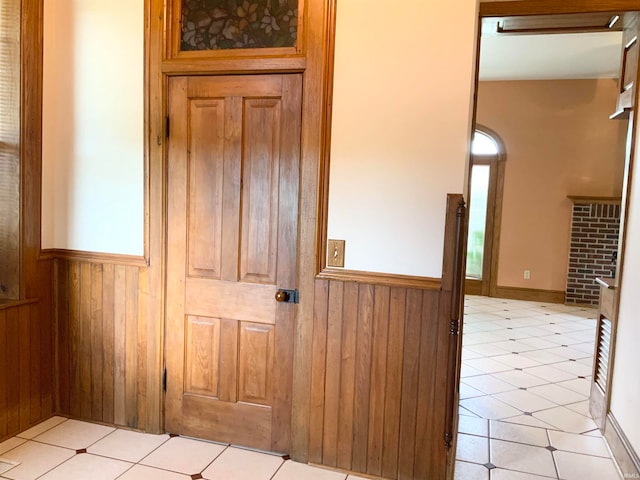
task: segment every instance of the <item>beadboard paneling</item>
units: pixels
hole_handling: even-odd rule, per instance
[[[141,429],[146,429],[147,377],[147,319],[143,294],[147,291],[148,276],[147,269],[133,265],[120,265],[77,260],[55,259],[54,280],[57,320],[57,354],[59,374],[59,389],[57,401],[57,411],[74,417]]]
[[[0,304],[0,441],[21,432],[51,416],[53,412],[53,383],[52,328],[45,299],[4,304]]]

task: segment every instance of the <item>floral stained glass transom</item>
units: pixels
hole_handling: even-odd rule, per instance
[[[296,45],[298,29],[298,0],[182,0],[182,20],[181,51],[204,50],[235,49],[292,47]]]

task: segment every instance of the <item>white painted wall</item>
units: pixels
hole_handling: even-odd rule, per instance
[[[640,282],[640,158],[636,158],[633,172],[631,176],[631,198],[629,204],[629,217],[627,225],[625,254],[624,261],[622,283],[620,287],[620,305],[618,317],[618,329],[616,339],[615,359],[611,400],[611,410],[636,452],[640,452],[640,410],[637,405],[640,398],[640,376],[638,372],[638,344],[640,337],[640,297],[638,293]],[[635,151],[639,153],[640,143],[638,140]]]
[[[137,255],[143,254],[144,208],[144,133],[143,129],[144,21],[143,0],[45,0],[44,45],[43,176],[42,247]]]
[[[447,193],[463,193],[465,186],[472,88],[474,71],[477,0],[454,0],[443,2],[376,0],[375,5],[369,0],[339,0],[337,7],[336,45],[329,200],[328,238],[346,240],[345,269],[436,277],[441,277],[446,198]],[[456,18],[455,28],[445,19]]]

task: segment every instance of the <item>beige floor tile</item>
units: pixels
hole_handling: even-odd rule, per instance
[[[543,365],[538,367],[528,368],[524,370],[525,372],[541,378],[550,382],[557,382],[569,380],[575,378],[575,375],[558,369],[551,365]]]
[[[0,444],[0,455],[4,454],[4,453],[13,449],[21,445],[27,441],[26,439],[22,439],[17,437],[13,437],[1,443]]]
[[[79,454],[42,476],[39,480],[82,480],[86,479],[97,480],[114,480],[130,468],[133,464],[119,460],[86,454]]]
[[[189,475],[200,473],[223,452],[226,447],[222,445],[180,437],[175,437],[170,439],[138,463],[145,465]]]
[[[592,430],[596,427],[595,423],[589,418],[583,416],[564,407],[558,407],[556,408],[533,413],[533,416],[555,427],[559,430],[572,433],[583,433]]]
[[[3,477],[15,480],[33,480],[37,478],[71,458],[75,455],[75,451],[59,447],[29,441],[10,451],[4,454],[3,457],[11,461],[20,462],[20,465],[4,473]]]
[[[485,393],[468,385],[461,381],[460,386],[460,399],[477,397],[485,395]]]
[[[491,463],[500,468],[528,473],[550,476],[554,477],[556,473],[552,455],[550,451],[542,447],[532,446],[492,439],[490,442],[491,454]]]
[[[558,405],[546,399],[536,395],[530,391],[520,390],[511,391],[493,395],[493,397],[524,412],[534,412],[555,407]]]
[[[481,417],[482,418],[494,420],[516,416],[522,414],[523,412],[500,401],[489,396],[481,397],[467,399],[460,401],[460,405]]]
[[[508,470],[500,469],[493,469],[491,472],[491,480],[542,480],[550,478],[558,478],[556,477],[548,477],[525,473]]]
[[[280,467],[284,461],[281,457],[230,447],[225,450],[210,466],[206,468],[202,474],[205,479],[210,480],[269,480]]]
[[[545,350],[532,350],[529,352],[522,352],[520,355],[531,359],[541,363],[544,365],[551,365],[555,363],[562,362],[566,359],[558,355],[555,355]]]
[[[191,476],[168,471],[140,465],[135,465],[121,476],[117,480],[191,480]]]
[[[28,439],[32,439],[41,434],[55,427],[68,420],[67,418],[56,416],[54,416],[23,432],[17,435],[18,437]]]
[[[88,448],[88,453],[104,456],[135,463],[141,460],[169,439],[169,435],[153,435],[123,430],[116,430]]]
[[[556,368],[565,371],[574,375],[574,377],[587,376],[591,375],[592,371],[591,367],[577,361],[570,361],[554,364],[554,368]]]
[[[564,480],[616,480],[621,478],[616,467],[611,459],[584,455],[561,451],[556,451],[554,454],[560,477]]]
[[[489,470],[485,467],[481,465],[466,462],[456,461],[455,465],[454,480],[489,480]]]
[[[507,365],[513,368],[519,368],[526,369],[542,365],[538,362],[520,354],[515,354],[511,353],[511,354],[494,357],[493,356],[493,360]]]
[[[538,396],[552,401],[559,405],[571,404],[585,400],[584,396],[566,388],[562,387],[557,384],[549,384],[530,388],[528,391]]]
[[[465,365],[469,366],[486,374],[512,370],[513,367],[510,366],[495,360],[495,359],[500,357],[493,357],[489,358],[485,357],[471,360],[465,362]]]
[[[590,436],[557,431],[549,431],[551,445],[559,450],[582,454],[605,457],[609,458],[609,451],[604,440],[601,438]]]
[[[486,464],[489,460],[489,447],[488,438],[478,436],[463,434],[459,434],[457,444],[456,459],[458,460],[481,464]]]
[[[459,419],[458,432],[463,433],[480,436],[488,436],[489,432],[488,425],[488,420],[481,418],[477,418],[465,416],[460,416]]]
[[[583,379],[577,379],[561,382],[556,385],[566,388],[582,395],[589,398],[591,385],[590,379],[587,378]]]
[[[511,384],[498,379],[491,375],[482,375],[480,376],[472,377],[464,379],[465,384],[486,394],[494,394],[514,390],[518,388]]]
[[[490,421],[490,437],[496,439],[536,446],[545,447],[549,445],[546,429],[498,421]]]
[[[36,441],[75,450],[84,449],[89,447],[96,442],[115,430],[115,428],[74,420],[67,420],[59,425],[50,429],[34,438]]]
[[[585,400],[580,402],[569,404],[563,405],[567,408],[575,412],[588,417],[592,417],[591,416],[589,409],[589,400]]]
[[[504,381],[519,388],[530,388],[548,383],[549,382],[529,374],[523,371],[515,370],[506,372],[500,372],[492,375],[500,380]]]
[[[521,416],[512,417],[500,420],[506,423],[510,423],[547,429],[555,429],[557,428],[544,422],[532,416],[520,415]]]
[[[470,377],[478,376],[483,374],[485,373],[464,363],[461,367],[461,372],[460,374],[461,378],[466,379]]]
[[[346,480],[346,474],[336,472],[291,461],[286,461],[273,478],[273,480]]]

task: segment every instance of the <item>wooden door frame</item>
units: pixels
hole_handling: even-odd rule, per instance
[[[488,198],[482,280],[465,278],[465,292],[470,294],[494,297],[497,291],[497,280],[501,231],[502,210],[504,191],[504,182],[507,156],[504,142],[498,133],[483,125],[475,125],[474,132],[479,131],[488,135],[498,143],[498,155],[470,155],[469,178],[467,189],[470,193],[471,185],[471,173],[474,165],[489,165],[491,169]]]
[[[610,12],[640,12],[640,0],[566,0],[562,3],[551,0],[517,0],[515,1],[497,1],[480,3],[479,18],[479,26],[485,17],[541,15]],[[630,199],[631,195],[631,180],[636,160],[636,146],[640,133],[638,125],[640,104],[638,83],[640,79],[640,67],[636,76],[636,86],[633,99],[633,107],[629,116],[629,124],[630,134],[627,142],[628,148],[626,154],[624,173],[618,256],[616,268],[617,276],[617,284],[621,285],[624,273],[624,264]],[[605,437],[614,441],[614,456],[624,458],[630,453],[624,443],[623,434],[614,418],[607,414],[607,425],[605,431]],[[476,94],[473,107],[473,125],[475,125],[477,110],[477,98],[479,70],[479,57],[481,32],[478,31],[478,61],[476,67]],[[614,352],[609,369],[613,372],[615,361],[615,336],[613,336],[610,348]],[[619,310],[620,295],[617,295],[613,307],[615,311]],[[607,404],[607,413],[609,413],[610,393],[606,400]],[[611,425],[613,432],[608,433]]]
[[[149,203],[149,305],[148,412],[150,431],[162,432],[164,420],[162,377],[164,358],[167,211],[166,206],[166,155],[165,126],[168,77],[175,75],[271,73],[304,73],[303,87],[301,157],[300,174],[298,285],[301,301],[295,323],[294,368],[292,407],[291,458],[304,463],[308,462],[311,379],[312,323],[314,300],[320,195],[320,168],[325,142],[329,55],[334,21],[333,14],[336,0],[304,0],[304,52],[295,56],[233,57],[233,52],[226,57],[187,59],[171,59],[168,50],[168,32],[165,0],[145,0],[145,50],[146,56],[145,83],[146,87],[145,104],[148,119],[145,126],[145,135],[148,147],[146,196]]]

